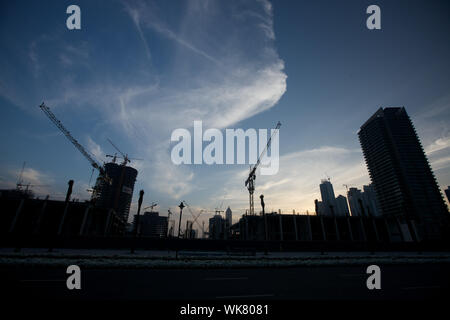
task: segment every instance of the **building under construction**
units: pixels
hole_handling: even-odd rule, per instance
[[[105,163],[104,168],[106,174],[110,180],[110,183],[107,181],[99,177],[97,180],[97,193],[95,203],[96,207],[108,208],[112,208],[124,221],[128,221],[128,218],[133,194],[134,186],[138,172],[137,170],[124,164],[116,164],[115,162]]]
[[[128,218],[135,183],[138,172],[133,168],[126,165],[131,161],[127,154],[123,153],[114,145],[112,141],[108,139],[112,146],[119,152],[121,156],[113,155],[105,155],[114,159],[110,162],[103,165],[96,161],[92,156],[72,135],[50,109],[50,108],[43,103],[39,106],[45,114],[66,137],[81,153],[99,173],[95,186],[92,191],[91,203],[97,208],[102,208],[108,210],[113,210],[116,216],[123,220],[122,225],[126,225]],[[117,158],[124,159],[120,165],[115,162]]]

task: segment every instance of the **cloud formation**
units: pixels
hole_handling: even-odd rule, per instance
[[[168,85],[159,81],[145,85],[130,87],[119,96],[120,106],[116,121],[124,126],[130,136],[137,136],[153,146],[146,155],[154,162],[150,180],[160,182],[156,187],[174,197],[180,197],[192,191],[192,187],[195,176],[191,169],[176,167],[170,162],[167,140],[172,130],[180,127],[191,128],[194,120],[202,120],[206,127],[223,128],[228,127],[273,107],[286,91],[286,75],[284,71],[284,63],[277,54],[274,42],[272,9],[270,3],[265,1],[249,4],[245,2],[225,2],[191,1],[184,4],[181,26],[172,26],[161,14],[154,2],[133,1],[125,4],[126,11],[133,22],[148,56],[152,50],[152,43],[148,39],[148,33],[154,34],[174,43],[173,64],[178,68],[170,72],[171,79]],[[249,21],[238,14],[243,7],[248,16],[259,17]],[[248,39],[254,39],[252,48],[249,48]]]

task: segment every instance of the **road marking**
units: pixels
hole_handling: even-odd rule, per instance
[[[437,289],[442,287],[440,286],[417,286],[415,287],[405,287],[400,289],[405,290],[409,290],[426,289]]]
[[[251,298],[268,297],[272,297],[275,295],[273,294],[257,294],[253,295],[244,295],[226,296],[217,296],[216,299],[220,299],[237,298]]]
[[[202,280],[207,281],[215,281],[232,280],[248,280],[248,277],[236,277],[232,278],[205,278]]]

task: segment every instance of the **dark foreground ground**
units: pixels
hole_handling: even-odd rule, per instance
[[[214,301],[229,300],[331,300],[409,300],[435,299],[442,300],[450,295],[450,264],[411,264],[409,265],[381,265],[381,290],[368,290],[366,284],[367,277],[366,266],[332,266],[284,268],[208,269],[90,269],[81,270],[82,290],[68,290],[66,286],[67,275],[65,268],[50,268],[25,266],[19,267],[0,267],[2,291],[8,293],[8,299],[15,300],[97,300],[180,300],[191,302],[202,300]]]

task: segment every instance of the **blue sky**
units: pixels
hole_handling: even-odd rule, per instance
[[[75,179],[75,196],[86,200],[91,170],[89,164],[37,107],[43,100],[79,141],[101,162],[114,151],[107,138],[132,157],[145,159],[132,163],[139,171],[134,200],[139,189],[145,189],[145,202],[158,201],[162,213],[185,200],[196,210],[200,208],[211,210],[223,203],[239,215],[247,208],[248,195],[244,182],[248,167],[244,165],[173,165],[170,161],[170,133],[177,128],[192,128],[194,120],[202,120],[205,128],[272,128],[280,120],[280,170],[276,176],[257,176],[256,194],[264,193],[267,208],[285,212],[313,210],[321,179],[330,176],[337,195],[346,193],[343,184],[360,187],[369,181],[356,133],[360,125],[380,107],[405,106],[415,125],[441,188],[450,185],[450,29],[448,1],[160,1],[117,1],[2,1],[0,5],[0,79],[1,133],[0,187],[14,187],[23,162],[27,163],[24,180],[37,186],[33,189],[40,195],[51,194],[53,198],[63,198],[68,180]],[[66,28],[66,7],[75,3],[81,7],[81,30],[71,31]],[[370,31],[365,26],[367,5],[380,5],[382,30]]]

